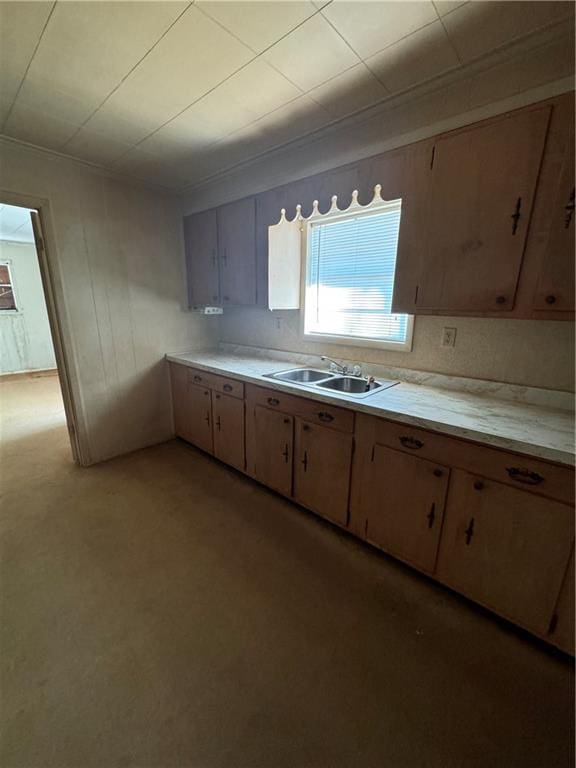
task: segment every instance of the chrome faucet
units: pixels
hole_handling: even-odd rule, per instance
[[[331,358],[325,356],[321,356],[321,361],[329,361],[331,364],[330,369],[333,370],[332,365],[338,371],[345,376],[348,372],[348,365],[340,363],[336,361]]]

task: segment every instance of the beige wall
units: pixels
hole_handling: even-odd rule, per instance
[[[166,368],[162,359],[166,352],[213,345],[217,340],[217,327],[213,319],[200,317],[185,310],[185,281],[182,252],[180,215],[172,197],[115,179],[90,167],[8,141],[0,141],[0,201],[33,205],[34,201],[13,198],[20,195],[45,199],[46,234],[65,343],[68,353],[72,389],[79,420],[78,426],[83,460],[90,463],[170,438],[172,431],[171,406]]]
[[[324,354],[349,361],[355,360],[411,369],[512,383],[520,385],[574,391],[574,323],[548,321],[431,317],[416,317],[415,322],[413,351],[406,353],[304,341],[300,333],[299,311],[270,311],[246,308],[226,310],[221,320],[221,340],[229,343],[247,345],[319,355]],[[445,326],[457,328],[456,347],[448,348],[440,346],[442,330]]]
[[[489,68],[478,71],[463,81],[438,83],[435,90],[418,95],[413,93],[385,104],[379,111],[354,124],[333,128],[305,142],[290,146],[202,185],[182,196],[183,212],[188,213],[248,195],[450,129],[541,100],[573,89],[574,51],[572,35],[568,34],[528,53],[509,54]],[[428,371],[571,391],[574,387],[574,324],[567,322],[417,317],[415,325],[413,352],[398,353],[306,343],[299,336],[298,313],[271,313],[256,309],[226,310],[221,322],[221,339],[227,342],[330,355]],[[440,348],[441,329],[445,326],[458,328],[455,349]],[[281,329],[276,328],[276,318],[281,315]]]

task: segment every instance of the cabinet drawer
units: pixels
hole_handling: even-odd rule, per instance
[[[214,390],[240,399],[244,399],[244,383],[237,380],[216,376],[213,388]]]
[[[207,387],[212,389],[216,388],[216,381],[218,377],[213,374],[200,370],[189,368],[188,371],[188,383],[200,386]]]
[[[195,385],[207,387],[215,391],[230,395],[242,399],[244,396],[244,384],[242,382],[198,369],[188,368],[188,382]]]
[[[303,397],[285,394],[281,392],[251,385],[246,386],[247,397],[252,405],[258,405],[301,417],[313,423],[317,423],[327,427],[344,432],[352,432],[354,427],[354,413],[349,411],[307,399]]]
[[[375,443],[386,446],[453,467],[457,467],[515,487],[566,503],[574,503],[574,473],[572,469],[507,451],[483,446],[467,441],[441,435],[437,433],[376,418],[375,435]]]

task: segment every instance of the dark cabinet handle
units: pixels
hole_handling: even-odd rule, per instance
[[[224,302],[228,302],[230,301],[229,296],[225,295],[224,298],[223,296]]]
[[[512,235],[516,234],[521,216],[521,211],[522,199],[520,196],[517,200],[515,209],[513,213],[510,218],[511,218],[513,222],[512,231]]]
[[[475,521],[474,517],[472,517],[469,523],[468,527],[465,532],[466,540],[466,545],[470,545],[472,538],[474,534],[474,527]]]
[[[307,424],[303,424],[302,429],[307,432],[310,431],[310,426]]]
[[[230,392],[233,391],[233,386],[229,384],[224,384],[223,386],[223,390],[226,392]]]
[[[227,253],[226,248],[223,248],[222,250],[221,257],[222,261],[226,264],[227,260]]]
[[[575,188],[573,188],[570,195],[568,205],[565,206],[565,210],[566,212],[564,220],[564,228],[568,229],[570,225],[572,220],[575,207],[575,202],[576,192]]]
[[[545,302],[548,304],[552,305],[552,304],[556,303],[556,296],[552,295],[547,295],[545,298]]]
[[[221,429],[221,425],[220,416],[218,416],[216,422],[216,426],[219,432]]]
[[[194,375],[193,378],[193,380],[197,382],[201,382],[202,381],[202,377],[198,375]]]
[[[433,475],[436,477],[441,477],[443,476],[443,472],[441,469],[437,468],[433,470]]]
[[[285,463],[288,463],[289,455],[289,448],[288,443],[286,443],[284,449],[284,451],[282,452],[283,458],[284,456]]]
[[[210,424],[210,415],[208,411],[205,417],[205,420],[209,426]]]
[[[304,472],[308,471],[307,470],[308,462],[307,450],[306,452],[305,450],[303,460],[302,458],[301,462],[304,468]]]
[[[398,439],[404,447],[414,450],[421,449],[424,445],[424,443],[418,439],[410,436],[402,436]]]
[[[212,298],[213,302],[217,302],[218,301],[218,297],[217,295],[213,295]]]
[[[510,478],[518,482],[530,485],[537,485],[544,481],[544,477],[538,474],[537,472],[529,470],[525,468],[517,468],[513,467],[506,470]]]
[[[333,421],[334,420],[334,416],[329,413],[325,412],[318,412],[318,416],[319,420],[325,423],[329,423]]]
[[[285,418],[283,421],[284,424],[290,424],[291,422],[292,421],[288,418]]]
[[[428,527],[430,530],[433,526],[435,521],[435,505],[434,501],[431,505],[430,511],[427,516],[428,523]]]
[[[484,489],[484,484],[482,481],[478,480],[474,482],[473,487],[475,490],[480,491]]]
[[[219,400],[220,398],[220,394],[216,394],[215,397],[215,399]]]
[[[269,397],[267,399],[268,404],[272,406],[276,406],[279,405],[280,401],[277,398]]]
[[[501,305],[506,303],[506,297],[502,295],[500,295],[496,297],[496,303]]]

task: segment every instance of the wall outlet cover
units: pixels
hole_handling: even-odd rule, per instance
[[[455,347],[457,331],[456,327],[444,327],[442,333],[441,342],[441,346],[446,347]]]

